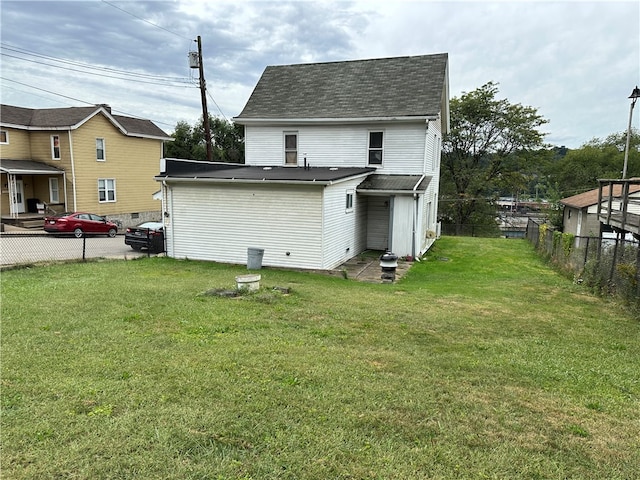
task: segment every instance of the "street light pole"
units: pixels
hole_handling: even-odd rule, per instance
[[[630,108],[629,119],[627,133],[626,144],[624,158],[624,162],[622,174],[622,179],[626,178],[627,171],[630,142],[633,110],[637,100],[640,96],[640,89],[636,86],[629,97],[632,100]]]

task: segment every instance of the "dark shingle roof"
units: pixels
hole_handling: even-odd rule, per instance
[[[243,120],[258,119],[359,118],[428,116],[440,113],[447,83],[447,70],[448,54],[441,54],[391,58],[267,67],[240,115],[236,118],[241,124]]]
[[[0,104],[0,123],[33,129],[62,128],[70,128],[75,126],[92,116],[103,107],[111,116],[125,131],[125,135],[165,138],[170,138],[166,133],[149,120],[110,114],[108,107],[100,105],[85,107],[76,107],[41,109],[33,109]]]

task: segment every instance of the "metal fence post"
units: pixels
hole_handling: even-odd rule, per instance
[[[85,261],[86,259],[86,235],[83,234],[82,239],[82,260]]]

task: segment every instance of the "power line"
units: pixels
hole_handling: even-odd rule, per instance
[[[147,20],[138,16],[119,7],[105,0],[102,0],[102,2],[127,14],[135,18],[155,27],[191,42],[194,39],[188,38],[182,35],[167,29],[161,26]]]
[[[32,92],[28,92],[28,91],[12,87],[12,86],[7,85],[2,88],[5,89],[14,90],[14,91],[23,93],[32,96],[44,99],[50,101],[52,100],[51,98],[43,95],[39,95]],[[58,103],[65,105],[69,106],[68,102],[58,101]]]
[[[229,121],[228,119],[215,100],[208,90],[206,92],[209,97],[216,107],[222,116],[227,122]]]
[[[82,68],[86,68],[88,70],[82,70],[40,61],[25,58],[5,53],[0,53],[3,57],[13,58],[24,61],[49,67],[58,68],[71,72],[75,72],[103,77],[104,78],[111,78],[128,81],[134,81],[138,83],[144,83],[154,85],[188,88],[192,87],[188,78],[180,78],[176,77],[176,81],[165,76],[166,81],[162,81],[163,77],[157,76],[147,76],[143,74],[136,74],[131,72],[119,71],[111,69],[96,67],[86,67],[81,64]],[[107,71],[113,71],[117,75],[111,75],[106,73],[91,71],[93,69]],[[149,78],[154,80],[144,80],[144,78]],[[176,85],[174,82],[180,82]],[[65,63],[73,63],[71,62],[62,62]]]
[[[13,80],[0,76],[0,79],[3,80],[15,83],[41,91],[55,95],[75,101],[83,103],[90,105],[95,105],[94,103],[88,102],[72,97],[61,94],[56,93],[42,88],[37,87],[21,82]]]
[[[103,78],[112,78],[127,81],[132,81],[139,83],[172,87],[192,88],[192,85],[185,84],[181,85],[178,85],[160,82],[155,82],[134,78],[127,78],[120,76],[110,75],[88,71],[80,70],[37,61],[33,60],[30,60],[8,54],[2,53],[2,56],[13,58],[50,67],[59,68],[69,72],[75,72],[92,75],[99,76]]]
[[[14,83],[41,91],[57,96],[92,106],[96,105],[95,103],[86,101],[58,93],[31,85],[21,82],[10,79],[0,76],[0,80],[3,80]],[[150,120],[130,113],[115,109],[112,109],[112,111],[121,113],[121,114],[132,117],[146,120]],[[151,120],[152,121],[155,123],[160,124],[171,126],[173,127],[174,125],[164,122],[155,120]]]
[[[48,56],[6,43],[0,42],[0,47],[7,50],[17,53],[33,56],[55,62],[77,66],[83,68],[99,70],[116,73],[127,76],[135,76],[143,78],[147,78],[157,80],[163,80],[180,82],[184,82],[188,80],[186,77],[174,77],[134,72],[84,63],[56,57]],[[33,60],[22,59],[27,61],[31,61]]]

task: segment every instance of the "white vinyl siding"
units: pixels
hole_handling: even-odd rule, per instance
[[[363,204],[357,200],[359,196],[355,193],[355,188],[363,179],[358,179],[339,183],[325,188],[324,193],[324,205],[323,214],[324,218],[323,241],[323,264],[322,268],[327,269],[335,268],[350,258],[358,254],[364,249],[362,239],[365,227],[358,208]],[[345,192],[353,192],[353,207],[350,212],[345,209]]]
[[[170,184],[167,201],[172,208],[166,229],[169,255],[174,257],[242,264],[247,264],[247,248],[264,248],[263,265],[306,268],[322,268],[322,186],[309,187],[242,184],[236,185]]]
[[[426,121],[413,123],[386,123],[379,125],[347,125],[295,126],[298,136],[298,155],[305,155],[310,166],[349,167],[367,167],[369,131],[384,131],[384,165],[378,168],[378,174],[422,174],[425,162],[425,140]],[[247,165],[268,166],[281,165],[283,161],[284,141],[284,132],[289,132],[291,128],[275,127],[264,127],[246,126],[245,156]]]

